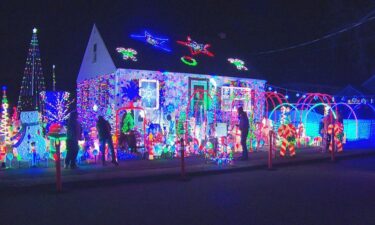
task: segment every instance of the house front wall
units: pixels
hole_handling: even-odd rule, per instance
[[[183,113],[187,114],[188,118],[195,117],[196,120],[205,120],[209,123],[233,123],[233,116],[238,106],[243,106],[248,115],[259,121],[264,113],[264,95],[265,81],[261,80],[228,77],[209,75],[167,72],[127,69],[117,69],[115,73],[99,76],[95,78],[82,81],[77,84],[77,106],[80,120],[86,130],[94,126],[98,115],[102,115],[111,122],[113,128],[116,126],[116,112],[120,109],[131,104],[135,106],[143,108],[142,112],[133,112],[136,119],[141,116],[146,118],[148,123],[158,124],[162,127],[171,120],[175,120]],[[119,112],[120,119],[123,112]]]

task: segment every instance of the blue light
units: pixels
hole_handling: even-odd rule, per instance
[[[272,91],[272,87],[268,87],[268,90],[271,91]]]
[[[356,129],[356,121],[351,119],[344,119],[343,123],[344,127],[344,131],[346,135],[347,140],[349,141],[365,139],[369,140],[370,139],[374,139],[374,133],[371,137],[371,130],[373,125],[371,124],[375,124],[375,120],[358,120],[358,136],[357,138]]]
[[[151,45],[155,47],[156,48],[158,48],[168,52],[172,52],[170,51],[172,50],[166,47],[166,42],[167,42],[170,40],[166,38],[161,38],[154,36],[148,32],[146,31],[145,30],[144,35],[136,35],[132,34],[131,37],[138,40],[142,41]]]
[[[300,97],[300,94],[298,93],[297,92],[296,97]]]

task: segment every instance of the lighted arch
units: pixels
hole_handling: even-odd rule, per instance
[[[332,96],[328,95],[329,94],[315,93],[307,93],[305,98],[301,97],[297,102],[298,105],[303,99],[303,103],[306,104],[311,104],[311,103],[314,99],[314,97],[318,97],[321,102],[321,103],[325,103],[330,104],[332,103]],[[304,110],[304,106],[303,104],[302,110]]]
[[[280,93],[270,92],[265,92],[266,109],[266,115],[268,119],[268,115],[269,107],[268,101],[269,99],[272,103],[274,109],[277,105],[275,103],[274,99],[275,99],[280,103],[278,104],[283,104],[284,102],[289,103],[285,96]]]
[[[332,107],[332,109],[335,108],[337,109],[337,106],[342,105],[347,106],[345,107],[349,108],[355,119],[356,125],[356,139],[358,139],[358,122],[356,114],[351,106],[346,103],[342,103],[343,102],[339,103],[335,103]]]
[[[306,113],[304,121],[304,124],[306,124],[308,116],[308,115],[311,111],[312,110],[319,106],[324,106],[329,107],[329,109],[332,113],[335,120],[337,118],[336,114],[332,108],[327,104],[323,103],[318,103],[316,104],[309,109]]]
[[[356,105],[353,109],[354,111],[358,108],[364,105],[365,105],[369,106],[373,111],[375,115],[375,107],[373,105],[369,104],[364,104],[363,103]],[[352,113],[353,112],[351,112],[348,117],[348,119],[349,119]]]
[[[289,106],[293,108],[299,115],[300,117],[301,115],[297,107],[296,108],[293,104],[289,103],[283,103],[279,105],[274,108],[271,112],[269,116],[269,118],[271,118],[273,113],[279,108],[283,106]]]

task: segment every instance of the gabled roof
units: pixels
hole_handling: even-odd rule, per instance
[[[130,28],[107,26],[103,26],[99,28],[105,46],[115,67],[119,68],[148,70],[203,74],[225,76],[251,78],[264,80],[264,77],[259,74],[254,67],[250,64],[250,60],[242,58],[237,52],[235,48],[231,48],[233,45],[227,40],[218,37],[210,42],[211,47],[207,48],[214,54],[214,58],[204,55],[198,55],[192,57],[197,60],[198,66],[188,66],[181,62],[181,56],[190,56],[190,52],[188,47],[177,44],[176,40],[186,41],[187,35],[183,34],[168,36],[169,40],[166,44],[173,51],[169,52],[156,48],[149,44],[130,37],[131,34],[135,34],[144,35],[144,30],[137,30]],[[137,61],[128,60],[124,60],[121,54],[116,51],[117,47],[131,48],[137,51]],[[244,61],[248,71],[239,70],[232,64],[228,63],[228,58],[238,58]],[[204,38],[196,36],[191,36],[191,38],[199,43],[206,44]],[[107,69],[101,69],[104,75],[108,69],[113,69],[112,65],[107,61],[105,66]],[[86,51],[84,61],[86,56],[87,51],[92,49],[93,42],[90,38]],[[93,31],[97,29],[96,33],[100,33],[94,24]],[[152,35],[159,36],[159,34],[149,31]],[[78,81],[83,79],[84,76],[78,76]],[[169,35],[165,33],[164,37]],[[96,76],[101,74],[94,74]],[[104,58],[108,58],[106,55]]]
[[[93,78],[100,75],[108,74],[113,73],[116,69],[116,67],[97,28],[94,23],[85,52],[80,68],[78,76],[77,81],[81,81],[87,79]]]
[[[366,89],[368,91],[373,94],[375,94],[375,75],[374,75],[371,77],[366,81],[362,84],[362,87]]]
[[[347,85],[346,87],[334,94],[336,95],[333,96],[349,96],[364,97],[365,95],[364,93],[355,88],[351,85]]]

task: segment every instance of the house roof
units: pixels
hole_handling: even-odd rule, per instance
[[[375,94],[375,75],[374,75],[371,77],[366,81],[362,84],[363,89],[364,88],[372,94]]]
[[[336,93],[335,92],[335,96],[351,96],[364,97],[365,95],[364,93],[355,88],[351,85],[347,85],[347,86]]]
[[[211,57],[203,54],[192,56],[188,47],[178,44],[176,40],[187,41],[187,35],[183,34],[165,34],[161,35],[148,30],[151,35],[170,39],[162,46],[166,46],[172,50],[169,52],[156,48],[149,44],[139,40],[141,38],[132,38],[130,34],[145,35],[145,30],[122,27],[113,28],[113,26],[108,26],[94,25],[93,30],[97,29],[100,34],[111,57],[116,68],[137,69],[163,71],[213,75],[259,79],[264,80],[264,77],[258,73],[256,69],[250,64],[251,60],[242,58],[233,46],[235,46],[227,40],[218,37],[213,40],[209,40],[211,45],[207,49],[215,55]],[[124,60],[121,54],[116,51],[117,47],[131,48],[137,51],[137,61],[128,60]],[[248,69],[247,71],[239,70],[232,64],[228,62],[228,58],[238,58],[245,61],[245,65]],[[190,56],[197,60],[197,66],[189,66],[181,62],[181,56]],[[191,38],[199,43],[205,44],[205,37],[191,36]],[[91,48],[89,45],[87,48]]]

